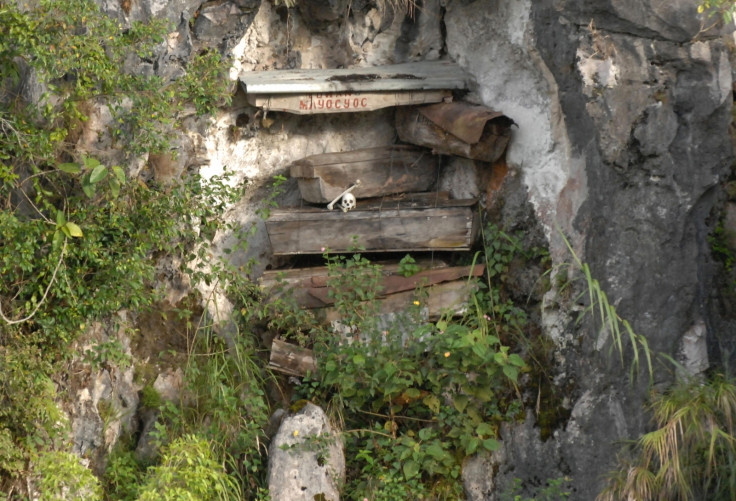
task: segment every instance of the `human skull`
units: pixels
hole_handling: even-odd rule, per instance
[[[355,197],[352,193],[348,193],[343,196],[340,204],[343,212],[346,212],[355,208],[356,208],[357,202]]]

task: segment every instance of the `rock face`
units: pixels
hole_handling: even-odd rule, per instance
[[[538,217],[548,230],[554,258],[564,260],[554,226],[564,229],[623,317],[629,319],[636,331],[646,336],[653,351],[687,358],[697,372],[708,366],[700,339],[714,336],[707,304],[713,281],[707,222],[732,159],[728,127],[732,105],[731,69],[723,41],[713,37],[693,41],[700,26],[694,4],[614,1],[562,2],[448,2],[446,17],[448,52],[475,75],[482,104],[500,108],[520,125],[508,154],[509,165],[520,169]],[[556,384],[570,388],[570,416],[545,443],[526,425],[505,429],[506,461],[496,477],[497,485],[509,485],[515,476],[531,487],[548,479],[570,475],[574,481],[573,499],[593,499],[601,487],[601,476],[614,466],[617,439],[639,436],[646,422],[641,409],[646,383],[629,386],[627,371],[599,353],[605,342],[592,322],[578,332],[564,325],[557,312],[547,312],[547,330],[558,329],[581,343],[575,351],[561,349]],[[669,376],[655,372],[655,383],[665,382]],[[482,499],[495,499],[488,491]]]
[[[622,317],[648,339],[652,351],[677,357],[693,372],[700,372],[729,354],[734,367],[733,314],[724,313],[736,300],[719,296],[708,237],[716,223],[715,211],[725,198],[721,185],[728,175],[733,155],[728,131],[732,106],[732,71],[725,42],[715,33],[703,32],[693,0],[555,0],[425,0],[412,18],[391,2],[364,0],[299,0],[299,8],[287,9],[270,1],[99,0],[104,10],[123,23],[165,16],[174,26],[157,59],[134,69],[173,78],[196,50],[215,47],[230,58],[232,87],[240,72],[271,69],[370,66],[447,57],[459,63],[476,81],[469,99],[502,111],[518,124],[506,157],[513,189],[499,215],[516,228],[530,221],[544,230],[555,265],[572,261],[557,228],[568,237],[580,258],[588,264]],[[545,297],[542,333],[556,344],[555,365],[548,369],[561,396],[555,404],[557,421],[541,434],[544,409],[528,409],[526,422],[502,428],[505,449],[496,456],[470,461],[464,471],[469,500],[493,500],[518,477],[530,492],[548,479],[570,476],[573,500],[591,500],[600,491],[602,475],[614,466],[618,440],[634,438],[645,428],[646,374],[632,387],[626,368],[607,356],[606,338],[592,321],[576,326],[571,309],[581,307],[551,291]],[[188,117],[177,142],[181,155],[146,159],[163,181],[197,167],[206,178],[228,169],[249,182],[245,198],[230,211],[229,218],[243,228],[256,227],[247,252],[229,256],[235,267],[257,259],[254,275],[274,261],[257,207],[270,194],[269,181],[293,160],[318,153],[379,146],[396,142],[391,110],[352,115],[305,117],[263,112],[248,105],[241,90],[236,90],[232,105],[210,120]],[[269,483],[273,500],[336,499],[345,464],[338,446],[320,438],[330,430],[323,412],[311,405],[285,420],[271,445]],[[108,380],[118,378],[132,388],[131,376],[107,372],[88,382],[79,395],[74,443],[80,453],[111,447],[114,438],[102,438],[105,427],[97,407],[114,393]],[[440,185],[464,197],[482,192],[474,166],[456,160]],[[98,108],[79,147],[105,149],[97,132],[105,129],[106,111]],[[731,196],[727,227],[736,229],[736,195]],[[219,234],[215,240],[222,249],[232,247],[233,234]],[[279,201],[287,204],[297,199],[291,184]],[[672,375],[655,371],[655,384],[666,384]],[[133,393],[114,410],[138,403]],[[217,312],[228,314],[227,304],[217,304]]]
[[[326,501],[336,501],[340,499],[340,487],[345,475],[345,460],[340,439],[329,424],[326,416],[322,409],[308,402],[300,411],[283,419],[279,430],[273,438],[269,450],[269,461],[268,482],[270,499],[274,501],[312,501],[316,499],[322,499]]]

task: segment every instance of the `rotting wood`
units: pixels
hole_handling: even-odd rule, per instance
[[[477,237],[479,226],[479,217],[475,208],[476,200],[437,200],[434,204],[389,200],[384,199],[370,204],[358,204],[358,208],[346,213],[316,208],[286,209],[273,210],[265,223],[274,255],[320,254],[327,248],[334,252],[348,252],[357,246],[365,252],[420,251],[433,250],[470,250]]]
[[[378,298],[383,298],[395,294],[408,291],[414,291],[420,287],[426,287],[471,276],[476,277],[481,276],[485,269],[485,265],[475,265],[474,267],[468,266],[452,267],[422,271],[408,277],[397,274],[391,274],[383,276],[376,292]],[[327,286],[327,276],[324,280],[314,281],[312,287],[307,288],[308,294],[319,301],[323,306],[332,305],[334,301]]]
[[[473,281],[463,280],[456,280],[435,285],[425,288],[427,295],[418,307],[425,310],[430,321],[438,320],[443,314],[460,315],[467,311],[469,298],[477,286]],[[379,314],[383,315],[405,311],[413,305],[417,298],[415,291],[406,291],[390,295],[378,300]],[[325,320],[331,322],[340,321],[340,313],[334,308],[329,306],[325,310]]]
[[[311,203],[327,203],[334,199],[346,188],[359,179],[362,183],[351,192],[357,198],[377,197],[405,192],[424,192],[437,180],[439,165],[436,157],[426,149],[410,146],[392,145],[383,147],[372,148],[343,152],[314,155],[297,160],[290,165],[290,176],[298,180],[299,188],[303,199]]]
[[[345,113],[373,111],[384,108],[398,106],[406,106],[438,103],[451,99],[451,92],[445,91],[429,90],[431,91],[403,91],[350,93],[350,92],[327,94],[277,94],[273,95],[259,94],[248,94],[247,99],[250,104],[268,111],[278,111],[299,114]]]
[[[453,102],[420,107],[398,108],[396,114],[396,126],[400,140],[429,148],[436,152],[489,162],[494,162],[502,156],[510,140],[513,121],[501,113],[485,107],[461,102]]]
[[[325,266],[308,268],[300,268],[284,270],[269,270],[264,272],[260,279],[260,286],[266,295],[267,301],[272,302],[281,298],[285,295],[291,295],[297,306],[305,308],[317,308],[324,307],[325,303],[318,299],[316,295],[309,294],[311,289],[317,287],[327,287],[329,270]],[[418,259],[416,264],[422,271],[432,269],[438,271],[448,267],[444,261],[436,259]],[[381,266],[381,272],[384,277],[389,277],[398,273],[401,264],[394,262],[374,262]]]
[[[316,374],[317,370],[317,365],[312,350],[288,343],[278,339],[274,339],[272,343],[269,363],[269,367],[274,370],[290,375],[302,377],[309,373]]]

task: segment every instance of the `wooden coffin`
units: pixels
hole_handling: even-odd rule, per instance
[[[278,339],[274,339],[272,344],[269,363],[269,367],[274,370],[290,375],[302,377],[308,373],[316,374],[317,370],[317,365],[312,350],[288,343]]]
[[[461,102],[453,102],[420,107],[398,108],[396,114],[396,125],[399,136],[402,141],[430,148],[435,152],[495,163],[503,154],[511,137],[511,126],[515,123],[503,114],[484,107]]]
[[[325,266],[281,271],[267,271],[261,278],[261,286],[270,302],[287,294],[291,294],[297,305],[306,308],[320,308],[332,305],[335,301],[330,296],[330,290],[328,286],[328,270]],[[400,275],[398,263],[384,264],[381,268],[381,280],[376,296],[381,298],[406,292],[412,293],[419,287],[432,287],[446,282],[463,281],[468,277],[480,277],[486,268],[482,265],[449,267],[443,262],[421,260],[416,263],[420,271],[408,277]]]
[[[425,192],[437,180],[439,165],[436,158],[426,149],[409,146],[393,145],[345,152],[314,155],[298,160],[290,165],[290,176],[298,180],[300,192],[303,199],[312,203],[329,203],[337,197],[347,188],[360,179],[360,184],[352,192],[357,199],[383,196],[406,192]]]
[[[273,210],[266,222],[266,227],[274,255],[321,254],[326,247],[332,252],[348,252],[358,247],[366,252],[470,250],[478,235],[479,219],[475,199],[463,200],[444,200],[439,197],[434,201],[430,201],[434,194],[428,194],[429,200],[378,199],[370,202],[360,200],[356,209],[349,212],[337,210],[330,211],[325,208],[306,208]]]

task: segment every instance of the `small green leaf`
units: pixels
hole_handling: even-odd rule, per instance
[[[64,172],[71,174],[76,174],[80,172],[81,168],[79,164],[73,163],[63,163],[58,165],[58,169]]]
[[[97,165],[92,171],[89,179],[90,183],[95,184],[102,180],[107,176],[108,172],[107,168],[103,165]]]
[[[402,467],[405,478],[409,480],[414,477],[419,473],[419,466],[414,460],[409,460],[404,463]]]
[[[76,224],[71,222],[67,222],[62,228],[62,231],[65,227],[68,231],[69,236],[78,238],[83,236],[83,233],[80,227]]]

